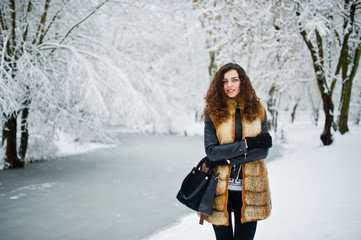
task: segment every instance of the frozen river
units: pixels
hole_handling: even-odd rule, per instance
[[[26,169],[0,171],[0,233],[1,239],[12,240],[36,240],[40,239],[55,240],[71,239],[82,240],[96,240],[100,239],[111,240],[127,240],[144,239],[165,227],[173,224],[184,215],[192,212],[177,202],[175,196],[185,175],[204,155],[203,144],[203,137],[159,136],[142,136],[124,133],[121,137],[121,144],[113,148],[96,150],[86,154],[69,156],[50,161],[45,161],[26,165]],[[274,159],[279,152],[276,145],[270,153],[268,160]]]

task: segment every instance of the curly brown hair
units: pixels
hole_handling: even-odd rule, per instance
[[[250,80],[245,71],[242,67],[237,64],[233,63],[227,63],[218,70],[215,75],[206,94],[205,99],[206,105],[203,112],[202,119],[209,113],[215,116],[219,119],[225,119],[228,117],[229,113],[227,106],[229,97],[225,94],[223,81],[224,77],[224,74],[231,70],[235,70],[238,72],[239,78],[241,82],[240,88],[240,92],[236,98],[237,102],[241,104],[243,109],[243,113],[245,118],[250,121],[256,119],[257,115],[262,111],[260,102],[251,84]]]

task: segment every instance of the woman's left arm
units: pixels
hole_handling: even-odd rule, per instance
[[[224,164],[225,159],[230,159],[234,157],[244,155],[247,151],[246,147],[245,140],[237,141],[227,144],[220,144],[217,137],[215,128],[213,123],[207,114],[205,118],[204,137],[204,141],[205,151],[209,160],[214,164]]]
[[[253,161],[260,159],[265,159],[268,155],[269,148],[253,148],[251,149],[247,149],[247,153],[246,153],[243,155],[234,157],[230,159],[229,159],[232,165],[236,165],[238,164],[245,163]],[[265,113],[265,117],[263,121],[262,122],[262,129],[261,133],[269,133],[268,128],[267,121],[267,117]]]

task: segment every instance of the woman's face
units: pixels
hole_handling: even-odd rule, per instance
[[[227,96],[231,98],[235,98],[240,92],[240,81],[238,73],[236,70],[230,70],[224,74],[223,82],[224,84],[224,90]]]

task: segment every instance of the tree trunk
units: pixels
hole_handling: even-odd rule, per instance
[[[5,128],[6,130],[5,125],[5,121],[3,122],[2,131],[2,143],[1,141],[2,146],[4,146],[6,139],[6,133]],[[3,115],[4,119],[6,119],[6,115],[4,113]]]
[[[352,89],[353,81],[356,75],[359,64],[361,52],[361,44],[360,44],[355,53],[351,72],[349,76],[343,76],[342,92],[341,96],[340,107],[341,108],[338,122],[339,128],[340,133],[343,134],[349,131],[348,126],[348,120],[349,108],[351,97],[351,93]]]
[[[277,98],[276,93],[277,95],[277,89],[275,85],[273,84],[270,89],[268,93],[268,95],[267,108],[271,115],[270,119],[268,121],[269,125],[268,123],[269,130],[274,130],[275,133],[277,130],[278,115],[278,111],[276,105]]]
[[[294,105],[291,115],[291,122],[294,123],[296,112],[299,102],[299,99],[295,105]]]
[[[319,110],[317,109],[313,109],[313,115],[315,123],[315,126],[318,126],[319,114]]]
[[[3,132],[5,133],[6,145],[6,155],[5,160],[9,165],[8,169],[9,168],[20,168],[24,167],[24,162],[19,159],[17,155],[17,117],[15,113],[11,115],[6,119],[4,128]]]
[[[25,162],[25,158],[28,144],[29,133],[28,132],[28,124],[27,120],[29,111],[28,107],[24,108],[22,112],[21,127],[21,136],[19,152],[20,157],[23,162]]]
[[[359,64],[360,57],[361,51],[361,44],[358,44],[356,50],[350,49],[348,45],[348,41],[352,34],[354,29],[354,25],[356,12],[358,3],[355,1],[351,3],[349,17],[344,20],[344,29],[347,29],[347,33],[345,35],[342,48],[342,52],[339,63],[342,67],[342,87],[341,98],[339,107],[340,111],[338,122],[338,128],[341,134],[343,134],[349,131],[348,126],[348,119],[349,107],[350,103],[353,80],[356,74]],[[345,10],[348,9],[349,1],[345,1]],[[353,66],[349,75],[348,74],[348,70],[349,66]],[[361,37],[357,40],[361,41]]]
[[[214,52],[209,52],[210,58],[209,73],[211,79],[211,81],[213,77],[217,70],[217,67],[215,63],[215,57],[216,53]]]
[[[317,30],[315,32],[316,34],[317,50],[313,45],[311,41],[307,39],[306,35],[307,35],[305,30],[302,30],[300,33],[310,52],[313,63],[316,79],[319,91],[320,92],[323,104],[323,108],[325,115],[325,121],[324,130],[320,137],[320,138],[324,145],[330,145],[333,141],[331,132],[331,128],[333,124],[333,120],[334,116],[333,115],[334,107],[332,99],[335,83],[336,85],[336,78],[332,80],[331,87],[328,86],[326,79],[326,75],[324,71],[324,57],[322,40],[321,36]]]
[[[341,108],[339,120],[338,125],[339,130],[341,134],[343,134],[349,131],[348,126],[348,115],[350,102],[351,98],[352,82],[351,80],[346,80],[344,84],[345,86],[345,88],[343,90],[343,95]]]
[[[356,107],[357,111],[356,109],[356,115],[354,121],[354,123],[358,125],[360,124],[361,112],[361,91],[360,91],[357,103],[358,106]]]
[[[323,103],[323,107],[325,115],[325,121],[324,130],[320,137],[324,145],[331,145],[333,141],[332,135],[331,133],[331,129],[333,122],[333,117],[334,119],[333,113],[334,107],[332,99],[332,94],[328,93],[330,94],[324,94],[322,95]]]

